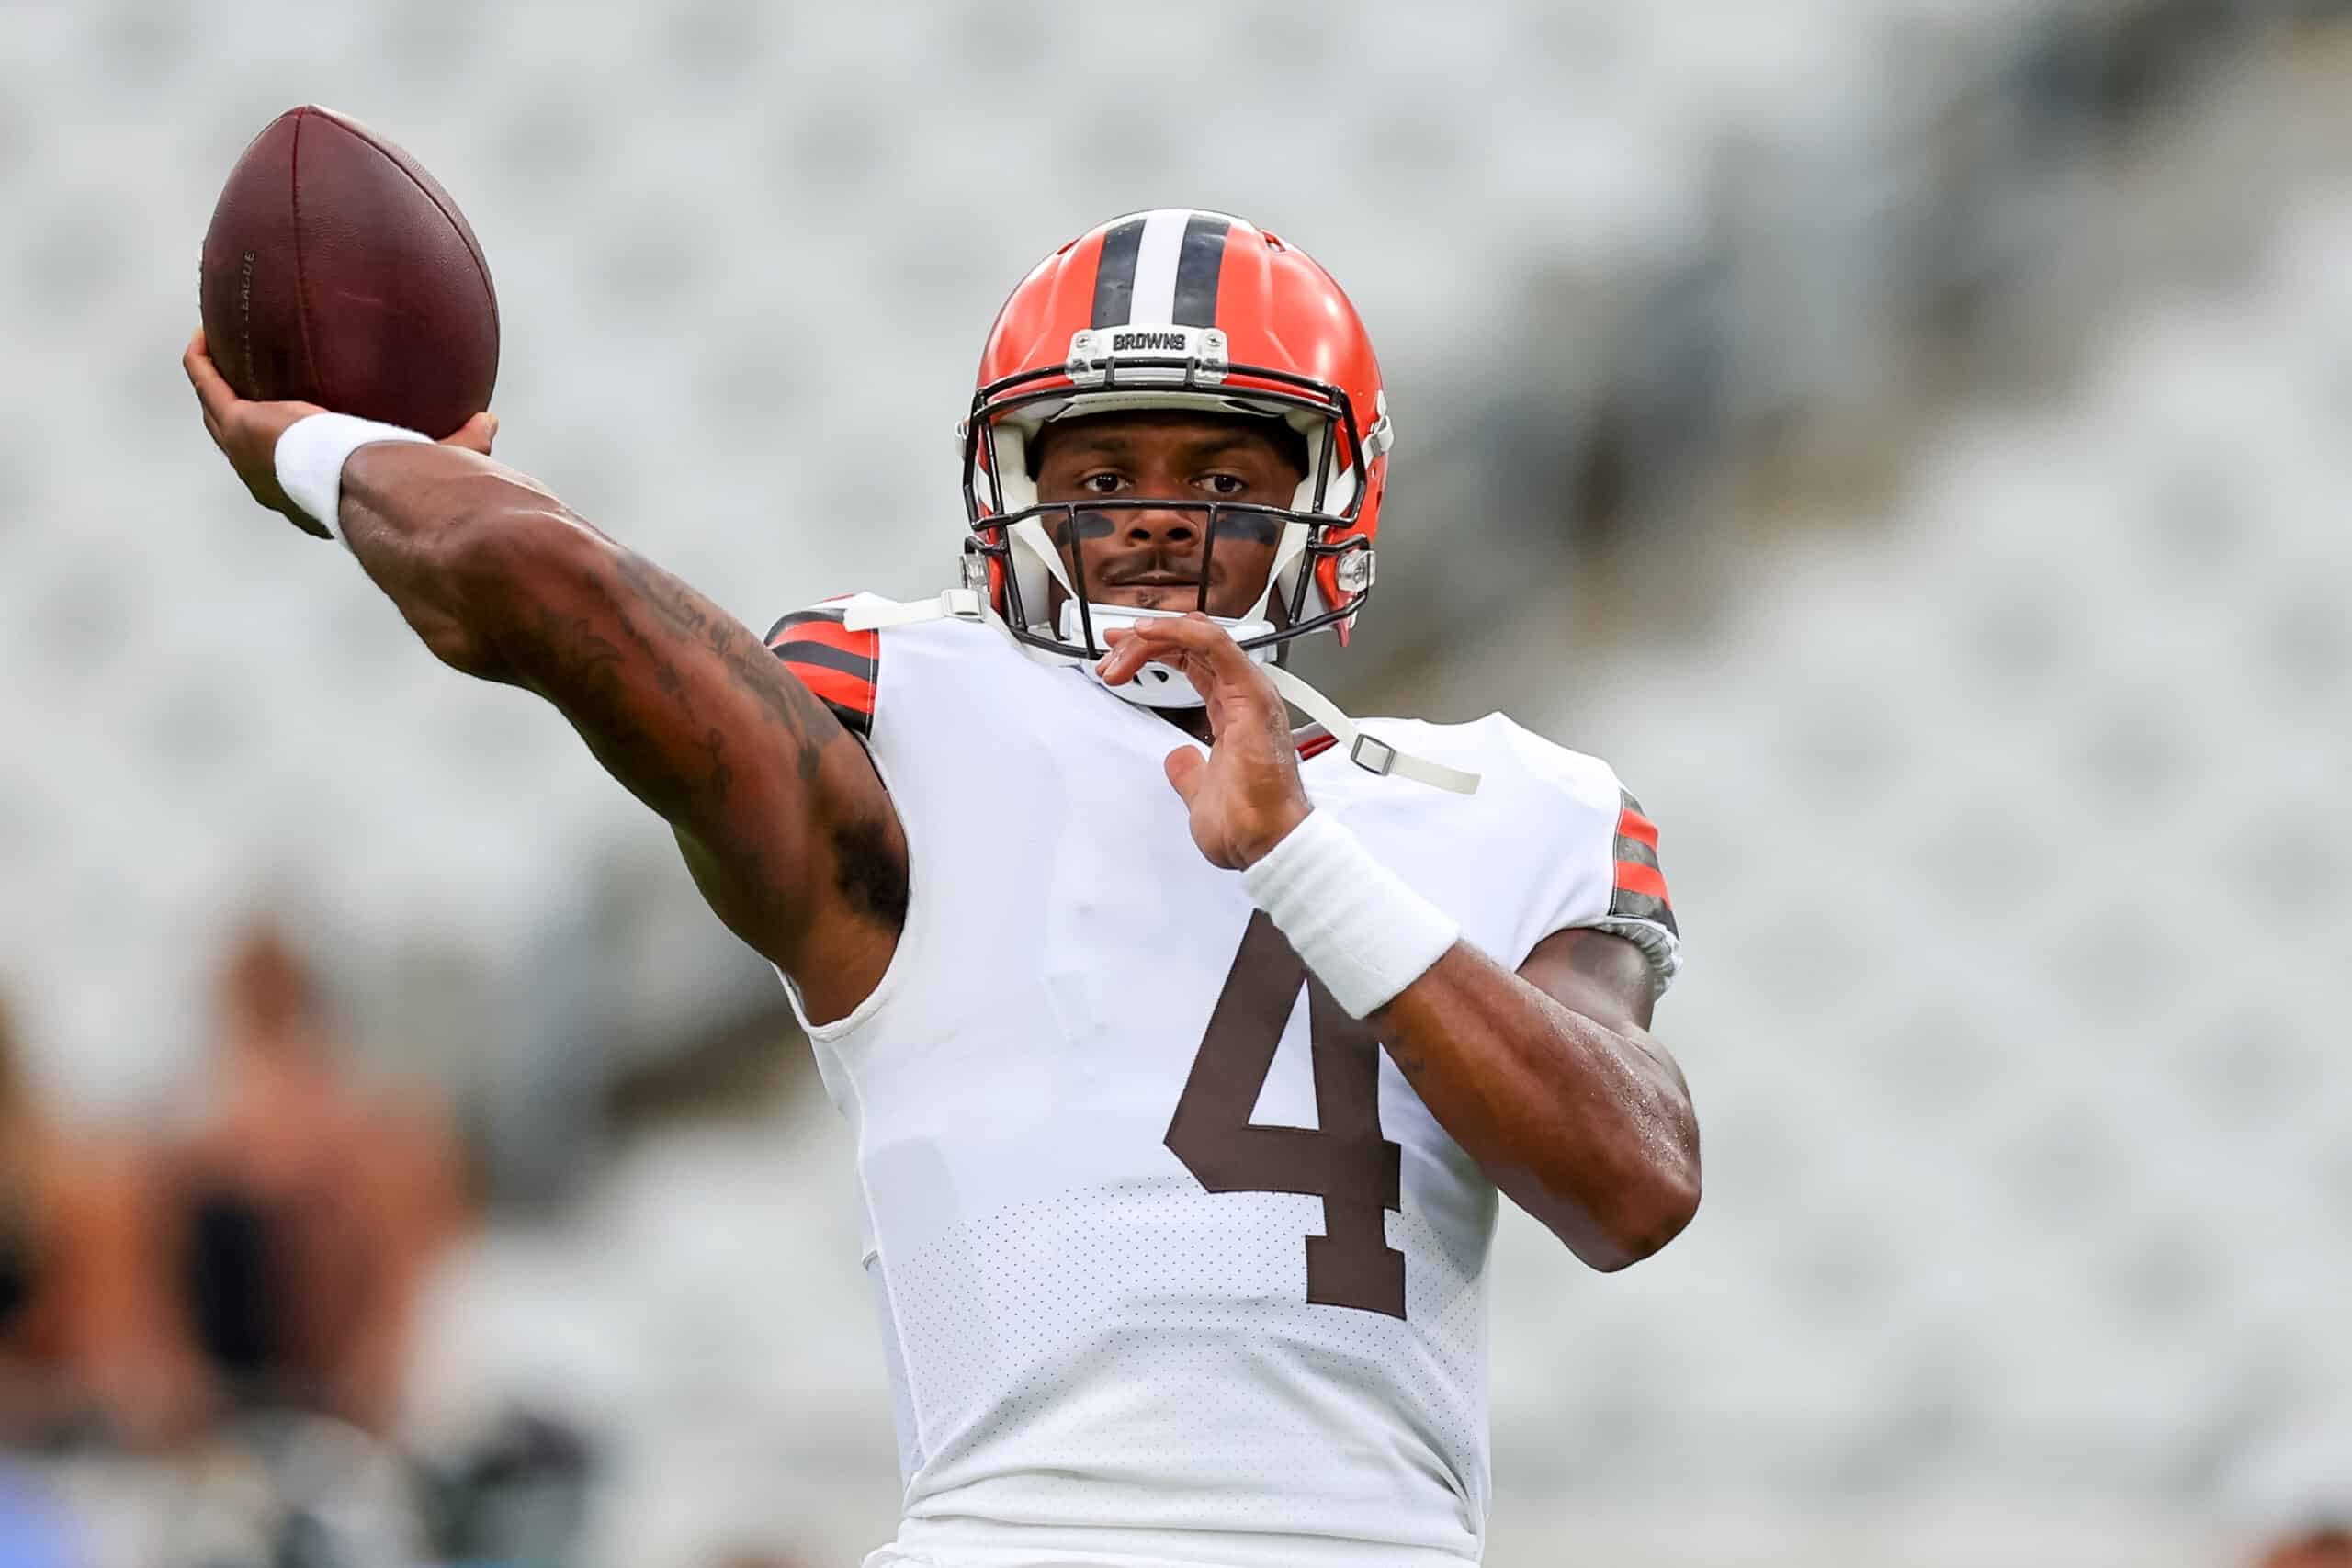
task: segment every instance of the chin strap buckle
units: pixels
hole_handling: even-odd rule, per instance
[[[1393,773],[1398,753],[1396,748],[1372,735],[1358,731],[1349,751],[1350,761],[1370,773],[1384,776]]]
[[[1265,666],[1266,673],[1283,698],[1323,725],[1326,730],[1347,747],[1350,761],[1374,775],[1402,777],[1453,793],[1467,795],[1477,791],[1481,775],[1410,753],[1362,730],[1337,705],[1283,666]]]

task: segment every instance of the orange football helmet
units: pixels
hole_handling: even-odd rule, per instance
[[[1277,661],[1289,640],[1329,626],[1343,640],[1374,585],[1374,550],[1392,434],[1379,367],[1363,322],[1339,285],[1305,253],[1242,219],[1205,210],[1170,209],[1125,215],[1092,229],[1046,257],[1011,293],[988,337],[963,437],[964,491],[972,533],[966,546],[966,585],[983,592],[1017,637],[1042,651],[1090,661],[1102,652],[1095,620],[1136,614],[1091,604],[1080,561],[1055,550],[1044,521],[1083,509],[1176,508],[1204,512],[1204,548],[1212,552],[1226,514],[1250,513],[1260,530],[1269,515],[1282,525],[1274,565],[1252,615],[1223,621],[1246,650]],[[1289,508],[1147,498],[1091,498],[1083,503],[1039,503],[1027,463],[1028,445],[1044,423],[1057,418],[1158,406],[1277,417],[1305,436],[1309,469]],[[1048,614],[1053,582],[1066,592],[1059,620]],[[1204,560],[1201,607],[1205,610],[1208,573]]]

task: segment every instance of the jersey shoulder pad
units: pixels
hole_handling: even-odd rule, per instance
[[[1609,896],[1598,917],[1581,922],[1614,931],[1634,942],[1650,958],[1662,986],[1679,965],[1679,931],[1658,856],[1658,828],[1606,761],[1565,748],[1498,715],[1510,754],[1521,761],[1537,784],[1566,795],[1569,808],[1608,840]]]
[[[865,594],[842,595],[780,617],[766,634],[765,644],[810,691],[822,701],[844,727],[862,738],[870,737],[877,695],[880,657],[880,633],[874,630],[850,630],[843,623],[846,610]]]

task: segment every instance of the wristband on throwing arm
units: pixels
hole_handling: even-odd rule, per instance
[[[1241,873],[1244,889],[1290,941],[1294,949],[1350,1016],[1361,1020],[1385,1004],[1431,967],[1461,937],[1459,924],[1378,861],[1345,826],[1324,810],[1313,810],[1268,853]]]
[[[324,412],[300,418],[280,434],[274,453],[274,468],[280,487],[300,510],[326,527],[331,535],[349,549],[339,518],[343,468],[352,453],[361,446],[379,442],[431,443],[431,438],[416,431],[339,413]]]

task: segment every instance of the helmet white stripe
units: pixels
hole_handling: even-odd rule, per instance
[[[1178,271],[1185,229],[1193,214],[1190,209],[1157,209],[1147,215],[1136,261],[1130,314],[1126,324],[1146,326],[1172,324]]]

